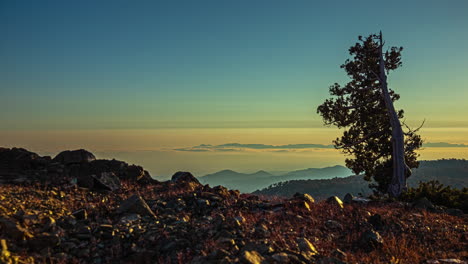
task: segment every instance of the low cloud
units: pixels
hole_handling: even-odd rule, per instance
[[[462,144],[457,144],[442,142],[437,142],[433,143],[429,142],[423,144],[423,147],[430,147],[435,148],[439,147],[444,148],[448,147],[453,148],[464,148],[468,147],[468,145]]]
[[[322,149],[334,149],[334,145],[314,144],[295,144],[279,145],[257,144],[228,143],[219,145],[203,144],[191,147],[172,149],[176,151],[197,152],[241,152],[256,151],[279,152],[289,152],[308,151]],[[442,142],[429,142],[423,144],[423,147],[430,148],[468,148],[468,145],[462,144],[458,144]]]
[[[173,150],[180,151],[184,151],[199,152],[206,152],[210,150],[206,149],[202,149],[186,148],[178,148],[180,149],[175,149]]]
[[[192,147],[173,149],[179,151],[190,151],[197,152],[216,151],[229,152],[240,151],[259,150],[279,152],[285,152],[297,150],[318,149],[333,149],[334,147],[333,145],[313,144],[298,144],[278,145],[256,144],[227,143],[227,144],[216,145],[204,144]]]

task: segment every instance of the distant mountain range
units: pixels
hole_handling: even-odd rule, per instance
[[[268,172],[261,170],[257,172],[249,174],[247,173],[241,173],[231,170],[224,170],[211,174],[206,175],[199,178],[200,182],[204,184],[208,184],[212,186],[221,185],[225,186],[231,189],[237,189],[243,192],[249,193],[268,186],[275,183],[293,180],[324,179],[330,179],[336,177],[345,177],[353,174],[348,168],[337,165],[332,167],[318,168],[312,168],[294,171],[278,175],[274,175]]]
[[[332,179],[298,180],[292,180],[275,184],[263,189],[253,192],[257,194],[291,197],[295,192],[307,193],[311,194],[314,198],[323,199],[333,195],[343,197],[347,192],[357,195],[361,192],[364,196],[373,192],[368,188],[369,182],[365,181],[362,176],[356,175],[343,178],[337,177]],[[468,187],[468,160],[463,160],[450,159],[446,160],[421,161],[419,169],[413,169],[413,175],[408,180],[408,185],[411,187],[417,186],[421,181],[425,182],[433,180],[437,180],[445,185],[449,185],[455,188],[459,188]]]

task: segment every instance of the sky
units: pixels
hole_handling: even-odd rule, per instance
[[[117,157],[150,167],[153,175],[167,175],[178,170],[190,170],[201,174],[228,168],[243,171],[266,169],[286,170],[343,163],[344,157],[333,149],[302,149],[264,150],[240,148],[233,151],[179,151],[203,144],[219,145],[229,143],[286,145],[291,144],[329,144],[341,132],[332,128],[324,128],[315,108],[328,97],[328,86],[335,82],[344,83],[348,80],[340,66],[348,57],[347,49],[356,42],[358,36],[382,31],[388,45],[403,46],[403,67],[389,76],[389,86],[402,95],[396,107],[405,109],[407,122],[416,126],[425,118],[426,122],[421,132],[427,142],[468,143],[468,106],[465,102],[468,95],[468,32],[468,1],[275,1],[113,1],[0,1],[0,32],[4,33],[0,46],[0,146],[22,146],[39,153],[54,155],[62,149],[87,148],[104,158]],[[424,158],[467,157],[468,153],[464,148],[436,147],[423,150],[421,154]]]

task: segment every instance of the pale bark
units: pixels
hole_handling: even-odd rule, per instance
[[[404,141],[404,134],[397,114],[394,107],[393,102],[390,96],[387,84],[387,77],[385,71],[385,63],[382,50],[383,48],[382,34],[380,31],[380,60],[379,64],[380,68],[379,80],[381,85],[382,94],[384,98],[385,105],[387,109],[392,130],[392,147],[393,171],[392,180],[387,191],[391,196],[396,197],[400,196],[402,192],[406,191],[407,187],[406,180],[406,175],[407,166],[405,162]]]

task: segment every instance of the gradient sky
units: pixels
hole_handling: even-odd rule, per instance
[[[36,151],[58,151],[59,147],[83,146],[97,151],[116,150],[135,150],[134,141],[150,142],[139,148],[186,147],[205,143],[218,144],[233,142],[270,144],[319,143],[328,144],[336,133],[308,134],[295,138],[295,129],[321,128],[321,118],[315,112],[317,106],[327,98],[329,84],[348,81],[340,66],[348,56],[347,49],[355,42],[357,37],[382,30],[388,45],[404,46],[403,67],[389,76],[390,86],[402,95],[397,107],[405,108],[408,122],[414,125],[426,118],[427,137],[431,141],[446,138],[445,142],[467,143],[468,137],[459,136],[459,131],[468,128],[468,84],[468,1],[274,1],[115,1],[0,1],[0,31],[3,35],[0,45],[0,145],[19,145],[32,148]],[[278,135],[273,141],[264,136],[267,130]],[[156,131],[142,138],[141,130]],[[445,131],[432,136],[431,128]],[[164,141],[164,135],[181,135]],[[73,138],[69,133],[82,133]],[[245,129],[241,133],[232,129]]]

